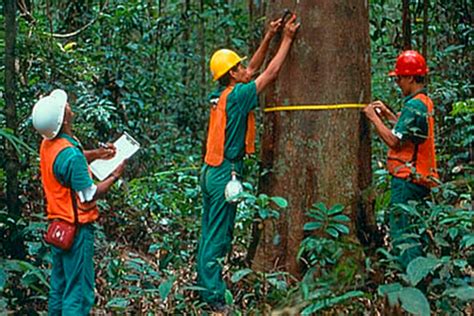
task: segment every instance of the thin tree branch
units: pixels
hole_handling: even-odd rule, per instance
[[[19,0],[17,1],[18,7],[21,13],[20,16],[21,16],[30,23],[32,24],[36,24],[36,20],[28,9],[27,5],[25,4],[24,0]]]
[[[44,33],[54,38],[67,38],[75,36],[79,34],[95,23],[99,18],[108,4],[108,0],[104,2],[104,4],[95,18],[85,25],[77,30],[73,32],[64,34],[54,33]]]

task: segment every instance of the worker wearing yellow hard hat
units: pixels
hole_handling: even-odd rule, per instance
[[[214,82],[220,78],[235,66],[247,58],[246,56],[242,58],[235,52],[231,50],[227,49],[220,49],[214,53],[210,61],[210,67]]]
[[[214,81],[218,81],[219,87],[210,95],[210,117],[206,145],[205,162],[201,172],[201,187],[203,195],[203,208],[201,233],[197,261],[198,285],[205,289],[201,293],[202,300],[207,302],[213,310],[225,313],[229,308],[225,305],[224,295],[226,287],[221,275],[222,271],[222,260],[228,253],[231,247],[237,204],[232,200],[226,200],[226,185],[230,182],[235,183],[236,175],[241,177],[243,166],[243,156],[255,152],[255,117],[253,111],[257,106],[257,95],[275,80],[289,51],[299,25],[294,15],[284,24],[281,19],[271,22],[268,30],[258,49],[249,61],[247,68],[241,63],[246,57],[241,57],[234,51],[227,49],[220,49],[213,54],[210,61],[210,68]],[[275,34],[279,31],[283,32],[278,50],[265,70],[254,80],[253,77],[263,63],[270,43]]]

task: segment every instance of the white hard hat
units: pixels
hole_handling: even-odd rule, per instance
[[[63,122],[67,100],[67,95],[65,91],[57,88],[56,90],[52,91],[50,95],[44,97],[37,101],[33,108],[32,114],[33,126],[44,138],[51,139],[56,137],[60,130]]]

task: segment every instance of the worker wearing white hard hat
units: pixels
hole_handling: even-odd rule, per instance
[[[49,95],[40,99],[34,106],[32,115],[33,121],[33,125],[38,132],[44,137],[48,139],[52,139],[57,136],[62,126],[67,102],[67,95],[65,91],[60,89],[56,89]]]
[[[74,114],[68,102],[68,97],[65,91],[57,89],[47,96],[42,98],[34,105],[32,113],[33,126],[43,137],[40,149],[40,165],[42,182],[46,199],[46,213],[50,224],[45,240],[52,244],[52,265],[50,287],[49,314],[87,315],[94,304],[94,273],[93,260],[94,232],[92,223],[96,221],[99,215],[96,199],[103,197],[112,185],[121,175],[126,165],[120,165],[106,180],[94,185],[89,169],[88,163],[96,159],[109,159],[115,155],[115,147],[110,143],[104,148],[85,151],[73,133],[72,127]],[[59,243],[54,243],[50,234],[52,226],[57,231],[65,227],[73,227],[75,233],[71,236],[72,243],[66,246],[60,243],[62,239],[58,238]]]

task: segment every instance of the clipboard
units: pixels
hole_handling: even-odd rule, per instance
[[[101,159],[96,159],[90,163],[90,167],[91,171],[96,178],[101,181],[105,179],[125,160],[129,158],[137,152],[141,145],[132,137],[128,133],[124,132],[124,134],[120,137],[113,143],[116,148],[116,155],[112,158],[107,160]]]

